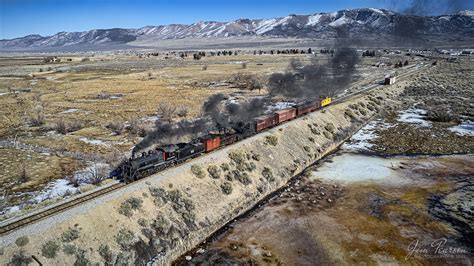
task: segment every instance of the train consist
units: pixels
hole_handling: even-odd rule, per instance
[[[212,132],[189,143],[169,144],[143,153],[139,156],[132,155],[132,157],[122,164],[120,168],[121,172],[121,179],[126,182],[131,182],[152,174],[174,165],[181,163],[189,159],[193,158],[239,141],[285,122],[318,110],[332,103],[331,97],[326,97],[320,100],[312,101],[296,104],[290,108],[279,110],[273,113],[255,118],[251,121],[240,122],[232,125],[232,127],[220,130],[219,133]]]

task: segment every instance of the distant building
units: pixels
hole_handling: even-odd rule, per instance
[[[384,85],[391,85],[395,83],[396,81],[396,77],[386,77],[384,83]]]

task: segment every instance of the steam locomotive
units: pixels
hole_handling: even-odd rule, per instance
[[[303,102],[295,105],[290,108],[279,110],[271,114],[264,115],[253,119],[252,121],[244,121],[233,124],[231,129],[225,129],[218,132],[211,133],[187,143],[171,144],[159,147],[144,153],[136,157],[135,154],[121,165],[120,170],[120,179],[126,182],[132,182],[170,167],[212,151],[239,141],[290,120],[320,109],[332,103],[332,97],[326,97],[321,100]]]

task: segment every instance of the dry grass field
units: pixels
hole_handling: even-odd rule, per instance
[[[41,56],[23,57],[0,57],[0,163],[5,170],[0,172],[1,193],[6,200],[2,212],[13,203],[24,202],[34,195],[20,193],[43,189],[48,182],[71,175],[98,161],[113,165],[130,154],[130,150],[153,125],[159,103],[164,102],[187,109],[187,118],[199,116],[203,101],[209,96],[216,93],[230,94],[240,92],[238,97],[244,98],[266,93],[265,88],[260,91],[241,90],[232,81],[240,73],[254,75],[264,83],[271,73],[284,71],[292,60],[296,59],[308,64],[314,55],[303,54],[293,55],[254,55],[250,53],[239,53],[239,55],[204,57],[200,60],[193,60],[192,56],[182,59],[175,55],[141,56],[134,54],[107,54],[59,56],[61,63],[44,63]],[[393,68],[378,68],[371,65],[378,61],[388,61],[395,62],[406,59],[396,54],[383,58],[364,59],[359,65],[353,86],[361,86],[373,82],[374,78],[393,72]],[[317,59],[322,64],[328,61],[328,56],[318,54]]]

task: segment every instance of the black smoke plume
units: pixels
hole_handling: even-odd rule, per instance
[[[463,0],[435,0],[437,1],[429,0],[420,0],[400,1],[396,1],[392,0],[391,3],[395,10],[397,10],[401,13],[408,15],[421,16],[431,16],[451,14],[457,12],[467,9],[469,9],[469,1]]]
[[[349,36],[348,28],[340,27],[336,29],[336,41],[334,47],[335,51],[330,58],[328,63],[320,64],[316,58],[312,58],[310,64],[305,65],[298,61],[291,62],[286,72],[282,73],[276,73],[270,76],[268,87],[270,95],[275,96],[279,95],[295,99],[316,99],[324,95],[334,95],[343,90],[349,84],[356,69],[356,65],[359,61],[359,56],[356,50],[348,46]]]
[[[264,97],[254,98],[247,101],[238,103],[236,102],[227,102],[228,98],[222,94],[217,94],[209,97],[207,101],[204,104],[202,109],[204,117],[211,117],[214,126],[218,129],[224,127],[228,127],[237,122],[248,121],[264,113],[265,112],[268,100]]]
[[[205,118],[199,118],[194,120],[182,120],[176,123],[170,123],[158,120],[155,125],[155,129],[147,134],[143,140],[134,147],[133,152],[137,152],[155,144],[168,144],[175,143],[184,142],[197,137],[206,133],[209,126],[209,121]]]

